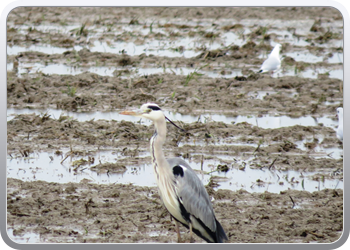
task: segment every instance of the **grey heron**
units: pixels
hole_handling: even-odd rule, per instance
[[[176,226],[176,230],[178,237],[178,242],[181,242],[179,227],[179,222],[190,230],[190,236],[191,242],[193,242],[192,233],[193,232],[206,241],[210,243],[222,243],[228,239],[223,228],[216,218],[214,212],[209,196],[203,184],[197,175],[187,162],[180,158],[174,158],[166,159],[163,152],[162,147],[166,139],[166,119],[177,127],[173,122],[166,117],[158,105],[153,103],[147,103],[142,105],[140,109],[132,110],[126,110],[120,113],[148,119],[154,122],[155,132],[150,141],[150,148],[154,173],[155,174],[160,196],[167,210],[175,220]]]
[[[263,63],[258,73],[262,73],[272,71],[278,70],[280,68],[281,64],[281,60],[279,55],[281,47],[282,47],[281,44],[276,44],[274,48],[267,58]]]
[[[341,141],[343,141],[343,109],[342,107],[338,107],[337,109],[338,123],[338,127],[336,132],[337,134],[337,138]]]

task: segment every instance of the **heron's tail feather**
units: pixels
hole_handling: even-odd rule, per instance
[[[216,229],[217,227],[216,233],[217,243],[225,243],[223,242],[228,240],[228,239],[224,230],[220,223],[215,219],[216,221]]]

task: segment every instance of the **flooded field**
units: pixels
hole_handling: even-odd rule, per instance
[[[8,17],[7,28],[7,210],[8,234],[13,241],[20,243],[108,242],[113,243],[175,243],[177,239],[174,224],[159,198],[149,152],[149,141],[155,129],[150,121],[118,114],[125,108],[138,107],[147,102],[156,102],[164,111],[165,115],[187,131],[182,132],[169,124],[167,140],[164,146],[166,157],[183,157],[196,172],[210,195],[216,215],[228,235],[228,243],[274,242],[303,243],[309,242],[328,243],[335,242],[343,233],[343,144],[336,137],[338,122],[335,108],[343,106],[343,22],[341,14],[334,8],[309,7],[291,8],[287,7],[207,8],[75,8],[21,7],[12,11]],[[282,45],[282,67],[277,72],[260,74],[256,73],[277,42]],[[182,226],[181,231],[186,240],[187,229]],[[197,237],[195,242],[204,242]]]

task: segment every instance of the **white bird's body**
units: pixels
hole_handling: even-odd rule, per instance
[[[342,107],[338,107],[337,109],[338,123],[338,127],[336,132],[337,134],[337,138],[342,141],[343,141],[343,109]]]
[[[214,213],[209,196],[200,179],[187,162],[180,158],[174,158],[166,159],[163,152],[162,147],[166,138],[166,118],[174,125],[163,113],[157,104],[149,103],[142,105],[140,109],[131,111],[123,111],[121,114],[146,118],[152,120],[155,126],[155,132],[150,141],[150,148],[152,159],[152,163],[158,186],[160,196],[167,210],[176,221],[176,229],[178,236],[178,240],[180,243],[180,235],[178,225],[178,221],[190,230],[190,237],[192,242],[192,231],[207,242],[220,243],[228,239],[221,225],[217,220]]]
[[[270,72],[275,71],[279,69],[281,65],[281,60],[279,55],[281,47],[281,45],[280,44],[276,44],[274,48],[267,58],[263,63],[258,73]]]

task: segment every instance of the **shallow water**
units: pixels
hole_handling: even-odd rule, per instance
[[[338,125],[338,121],[333,119],[329,116],[326,115],[321,117],[306,116],[294,118],[284,115],[264,115],[260,116],[254,115],[241,115],[234,117],[225,115],[205,113],[199,116],[197,115],[182,115],[184,114],[168,111],[164,111],[165,115],[170,119],[174,121],[181,121],[185,123],[190,123],[199,121],[203,123],[210,122],[210,121],[223,122],[228,124],[233,123],[239,123],[246,122],[255,126],[258,126],[265,129],[273,129],[282,127],[286,127],[298,125],[307,126],[317,126],[321,123],[327,127],[336,128]],[[118,114],[123,110],[108,111],[106,112],[69,112],[57,109],[19,109],[9,108],[7,111],[7,121],[12,120],[15,114],[49,114],[52,118],[57,119],[62,115],[67,115],[79,121],[88,121],[92,119],[98,120],[103,119],[108,120],[140,122],[140,118]],[[141,122],[147,125],[151,124],[150,120],[142,119]]]
[[[197,174],[202,181],[204,185],[208,184],[212,176],[224,178],[217,181],[220,189],[238,190],[243,188],[250,192],[262,192],[267,191],[276,193],[291,188],[291,189],[312,191],[319,190],[326,188],[343,188],[343,182],[326,178],[322,181],[316,181],[309,178],[317,172],[302,172],[291,170],[287,171],[262,169],[255,169],[250,167],[250,164],[254,162],[254,158],[235,159],[234,157],[225,155],[215,155],[220,159],[214,160],[203,160],[203,172],[200,171],[202,167],[199,162],[188,161],[192,168],[199,171]],[[64,156],[57,156],[52,153],[34,153],[26,158],[11,159],[8,155],[7,162],[7,177],[20,179],[24,181],[45,180],[45,181],[62,183],[75,182],[77,183],[85,179],[89,180],[94,183],[103,184],[121,183],[124,184],[132,183],[139,186],[156,186],[156,183],[152,167],[149,160],[142,164],[127,166],[127,171],[121,174],[113,173],[97,173],[90,170],[88,165],[79,167],[77,171],[71,166],[73,161],[80,159],[85,157],[69,157],[61,164]],[[103,163],[108,162],[116,162],[121,157],[118,153],[109,151],[105,152],[101,151],[95,155],[95,165],[99,162]],[[217,165],[222,164],[221,160],[233,162],[228,172],[220,172],[216,171]],[[140,157],[149,155],[149,152],[143,152]],[[242,165],[246,166],[244,170],[238,170]],[[330,173],[324,173],[327,177]]]
[[[202,53],[195,51],[195,48],[199,47],[195,39],[183,38],[175,41],[168,41],[156,40],[148,41],[141,45],[136,45],[132,42],[116,42],[112,45],[109,45],[105,42],[95,41],[93,46],[89,48],[91,52],[106,52],[113,53],[117,54],[124,50],[124,54],[125,53],[132,56],[144,54],[149,55],[172,57],[184,57],[189,58],[194,57]],[[209,48],[217,48],[219,45],[212,44]],[[178,48],[181,46],[185,47],[183,51],[179,51]]]
[[[156,186],[152,171],[145,171],[145,166],[128,166],[128,170],[124,174],[109,173],[107,176],[107,173],[101,174],[89,169],[90,166],[81,166],[76,173],[73,169],[76,167],[72,167],[72,162],[85,157],[69,157],[63,163],[62,161],[65,157],[61,156],[57,156],[52,153],[35,153],[26,158],[12,159],[9,157],[7,160],[7,167],[8,177],[20,179],[24,181],[43,180],[51,182],[65,183],[72,182],[79,182],[84,179],[88,179],[95,183],[103,184],[118,183],[134,183],[140,186]],[[95,159],[94,165],[97,165],[98,163],[115,162],[122,156],[115,152],[101,152],[94,155]],[[143,176],[137,177],[142,172]]]
[[[7,176],[27,181],[42,180],[62,183],[73,182],[79,182],[85,178],[95,183],[131,183],[142,186],[156,186],[151,165],[147,163],[127,166],[127,171],[122,174],[109,174],[97,173],[89,169],[90,166],[84,166],[74,172],[71,163],[80,157],[70,157],[61,164],[62,156],[57,156],[50,153],[36,153],[27,158],[12,159],[8,155],[7,162]],[[249,168],[249,162],[253,159],[238,160],[226,155],[217,155],[219,159],[232,161],[236,167],[231,168],[227,173],[215,171],[217,165],[221,164],[220,160],[204,160],[203,170],[213,174],[198,174],[204,185],[208,184],[211,176],[219,176],[227,179],[219,182],[221,188],[236,190],[242,188],[254,192],[263,192],[267,190],[271,192],[279,192],[290,188],[301,190],[313,191],[318,189],[340,187],[344,184],[335,180],[314,181],[307,177],[316,173],[303,173],[302,178],[298,171],[265,171]],[[212,121],[221,121],[227,123],[236,123],[245,122],[265,128],[275,128],[298,125],[309,126],[317,126],[321,123],[325,126],[335,128],[338,122],[326,116],[318,118],[309,116],[294,118],[286,116],[276,116],[266,115],[259,117],[253,115],[232,117],[224,115],[206,114],[200,116],[188,115],[172,112],[164,111],[167,116],[174,121],[178,120],[187,123],[199,121],[204,123]],[[62,110],[50,109],[43,110],[35,109],[17,109],[9,108],[7,112],[7,121],[11,120],[14,114],[27,114],[31,113],[42,114],[46,113],[56,120],[62,115],[67,115],[79,121],[97,120],[102,119],[108,120],[140,122],[146,125],[151,125],[151,121],[129,116],[119,115],[120,111],[100,112],[67,112]],[[324,148],[319,145],[312,150],[308,150],[304,144],[314,138],[297,142],[297,147],[307,153],[310,157],[319,158],[331,157],[339,160],[344,152],[339,148]],[[95,162],[115,162],[122,157],[118,152],[100,152],[95,155]],[[201,169],[201,163],[189,162],[196,171]],[[245,171],[237,170],[240,164],[246,164]],[[138,156],[142,157],[149,156],[149,152],[143,152]],[[290,182],[287,178],[293,178],[299,182]],[[180,147],[192,143],[181,142]],[[244,146],[238,142],[231,145]],[[282,184],[280,180],[288,176]],[[249,146],[257,147],[257,145],[249,144]],[[256,183],[258,179],[264,181]],[[320,142],[324,138],[319,138]]]
[[[343,156],[343,149],[336,147],[326,148],[319,145],[318,145],[314,148],[310,150],[304,144],[311,141],[305,140],[302,141],[296,142],[297,148],[298,148],[304,151],[308,151],[308,155],[314,158],[323,158],[328,157],[336,159],[341,159]]]
[[[119,68],[115,67],[75,67],[69,66],[62,64],[54,64],[48,65],[46,66],[39,63],[29,64],[31,63],[21,63],[20,67],[18,67],[18,77],[22,74],[33,73],[37,73],[41,72],[41,73],[50,75],[54,74],[67,75],[75,75],[80,74],[85,72],[89,72],[98,74],[102,76],[113,76],[113,72]],[[8,65],[8,70],[11,70],[13,66],[12,65]]]
[[[164,68],[160,67],[156,68],[128,67],[108,67],[102,66],[80,67],[70,66],[62,64],[43,65],[39,63],[21,63],[18,69],[18,76],[23,75],[21,74],[36,73],[42,72],[41,73],[50,75],[54,74],[67,75],[75,75],[87,72],[95,73],[102,76],[114,76],[114,71],[122,71],[129,70],[130,73],[124,73],[119,77],[124,78],[155,74],[169,73],[179,75],[189,75],[195,71],[198,73],[203,74],[209,77],[216,78],[221,77],[228,78],[232,78],[238,76],[242,74],[240,69],[229,71],[225,74],[221,74],[221,70],[213,71],[209,71],[192,68],[181,67],[177,68]],[[7,66],[7,70],[9,71],[13,69],[13,64],[9,63]]]
[[[40,235],[36,233],[30,232],[32,233],[24,233],[23,235],[19,236],[14,236],[13,234],[13,230],[12,228],[8,228],[7,233],[10,239],[11,239],[15,242],[20,244],[31,243],[37,243],[42,242],[40,238]]]
[[[334,69],[324,68],[320,67],[322,68],[312,69],[308,69],[304,71],[297,73],[297,75],[299,75],[305,78],[312,78],[316,79],[318,76],[318,74],[328,74],[329,76],[329,78],[334,78],[338,79],[343,80],[343,77],[344,73],[343,69]],[[293,75],[290,71],[289,73],[285,75]]]
[[[273,20],[263,20],[247,19],[237,22],[244,26],[239,30],[224,32],[221,27],[232,24],[232,20],[225,21],[223,18],[217,28],[212,26],[214,20],[198,20],[197,22],[185,20],[173,20],[173,23],[180,24],[184,24],[196,26],[201,25],[203,30],[207,32],[220,32],[219,38],[213,40],[203,39],[199,36],[192,37],[188,37],[186,29],[179,29],[175,26],[170,28],[164,28],[152,23],[147,23],[143,25],[126,25],[126,23],[115,24],[109,32],[105,27],[93,26],[95,25],[85,27],[92,32],[88,34],[87,38],[103,37],[104,34],[110,34],[121,35],[121,39],[124,33],[133,33],[137,42],[133,41],[124,41],[119,39],[116,41],[109,40],[108,42],[104,41],[93,40],[87,48],[94,52],[106,52],[118,54],[122,51],[132,56],[143,54],[150,55],[172,57],[194,57],[200,54],[199,49],[213,50],[233,45],[243,46],[248,40],[245,36],[254,31],[257,25],[266,28],[267,34],[275,34],[285,42],[297,46],[304,47],[311,44],[305,41],[306,37],[297,38],[292,31],[288,31],[289,27],[294,27],[297,31],[297,35],[307,35],[310,29],[313,24],[312,20],[289,21],[281,23],[277,23]],[[59,33],[67,34],[74,33],[74,29],[80,28],[82,24],[66,25],[52,25],[47,24],[34,26],[9,24],[9,27],[17,29],[19,33],[27,34],[29,28],[52,34]],[[78,51],[83,48],[80,46],[75,46],[71,48],[60,48],[46,44],[44,45],[33,45],[28,47],[12,46],[7,46],[7,55],[14,55],[26,51],[36,51],[48,54],[62,53],[68,50],[74,50]],[[322,57],[315,56],[306,51],[289,53],[285,54],[292,57],[297,61],[301,61],[313,63],[323,61]],[[327,59],[331,63],[336,63],[343,62],[342,57],[342,53],[334,53],[333,57]],[[154,33],[161,33],[166,37],[157,39],[149,38],[142,40],[140,38]],[[333,40],[329,42],[334,47],[343,47],[343,40]],[[332,28],[342,30],[342,22],[335,22]],[[163,24],[169,23],[169,20],[158,21],[158,24]],[[182,36],[172,36],[172,32],[179,32]],[[320,47],[326,47],[322,44],[319,44]],[[327,23],[322,25],[327,27]]]
[[[62,64],[43,65],[38,63],[21,63],[18,69],[18,73],[19,78],[23,74],[39,73],[39,72],[50,75],[55,74],[68,75],[75,75],[87,72],[95,73],[102,76],[114,76],[114,72],[120,70],[129,70],[129,73],[124,73],[118,77],[125,78],[131,78],[146,75],[168,73],[174,73],[177,75],[188,75],[194,71],[212,78],[233,78],[237,76],[242,76],[242,70],[238,69],[230,70],[222,74],[222,70],[218,70],[208,71],[204,69],[188,68],[184,67],[174,68],[164,68],[160,67],[156,68],[128,67],[112,67],[100,66],[82,67],[70,66]],[[344,72],[342,68],[329,68],[319,67],[316,69],[308,68],[303,71],[296,71],[295,68],[288,67],[282,70],[281,69],[270,75],[275,78],[286,76],[297,76],[307,78],[317,79],[318,74],[328,74],[330,78],[343,79]],[[7,70],[9,71],[13,69],[13,63],[7,63]]]
[[[111,31],[107,32],[104,28],[93,26],[87,26],[87,30],[93,30],[93,33],[87,37],[95,38],[103,35],[109,33],[116,35],[122,35],[126,33],[132,33],[135,40],[137,40],[137,44],[133,41],[110,41],[106,42],[94,41],[88,48],[93,52],[108,52],[117,54],[124,50],[124,53],[134,56],[144,53],[148,55],[152,54],[157,56],[178,57],[194,57],[201,53],[196,48],[205,48],[209,51],[223,46],[227,46],[231,44],[243,45],[246,41],[239,36],[231,32],[222,32],[220,41],[212,41],[205,39],[201,39],[200,36],[191,37],[187,37],[184,31],[175,27],[169,28],[159,28],[158,25],[152,25],[152,29],[149,27],[151,23],[147,25],[125,25],[125,22],[114,26]],[[66,26],[60,25],[39,25],[34,27],[25,25],[12,25],[10,27],[16,28],[19,33],[27,34],[30,27],[34,29],[52,34],[57,33],[72,33],[72,30],[82,27],[80,24]],[[45,46],[38,45],[26,48],[17,46],[7,47],[7,54],[14,55],[21,52],[33,50],[49,54],[56,53],[61,53],[72,48],[66,49],[64,51],[60,48],[56,48],[52,46]],[[164,34],[165,38],[155,39],[139,40],[143,37],[153,33],[159,33]],[[193,25],[199,25],[208,26],[206,30],[208,32],[210,31],[212,22],[201,22]],[[173,32],[183,33],[185,36],[171,36]],[[179,51],[178,47],[183,47],[183,50]],[[168,22],[168,20],[164,20],[164,24]],[[177,24],[183,24],[183,20]],[[74,49],[79,50],[77,45]],[[163,22],[157,22],[160,24]]]
[[[7,46],[7,54],[10,55],[16,55],[20,53],[25,52],[32,51],[39,52],[47,54],[61,54],[67,51],[75,50],[78,51],[82,49],[84,47],[79,46],[75,46],[72,48],[63,48],[57,47],[50,45],[32,45],[27,47],[17,46],[19,45],[16,45],[12,46]]]
[[[252,92],[248,92],[247,95],[252,98],[257,99],[263,100],[265,96],[266,96],[278,93],[277,91],[250,91]],[[282,93],[280,93],[291,98],[297,97],[299,95],[298,92],[292,91],[286,91]],[[331,103],[327,104],[330,105],[331,105]]]

